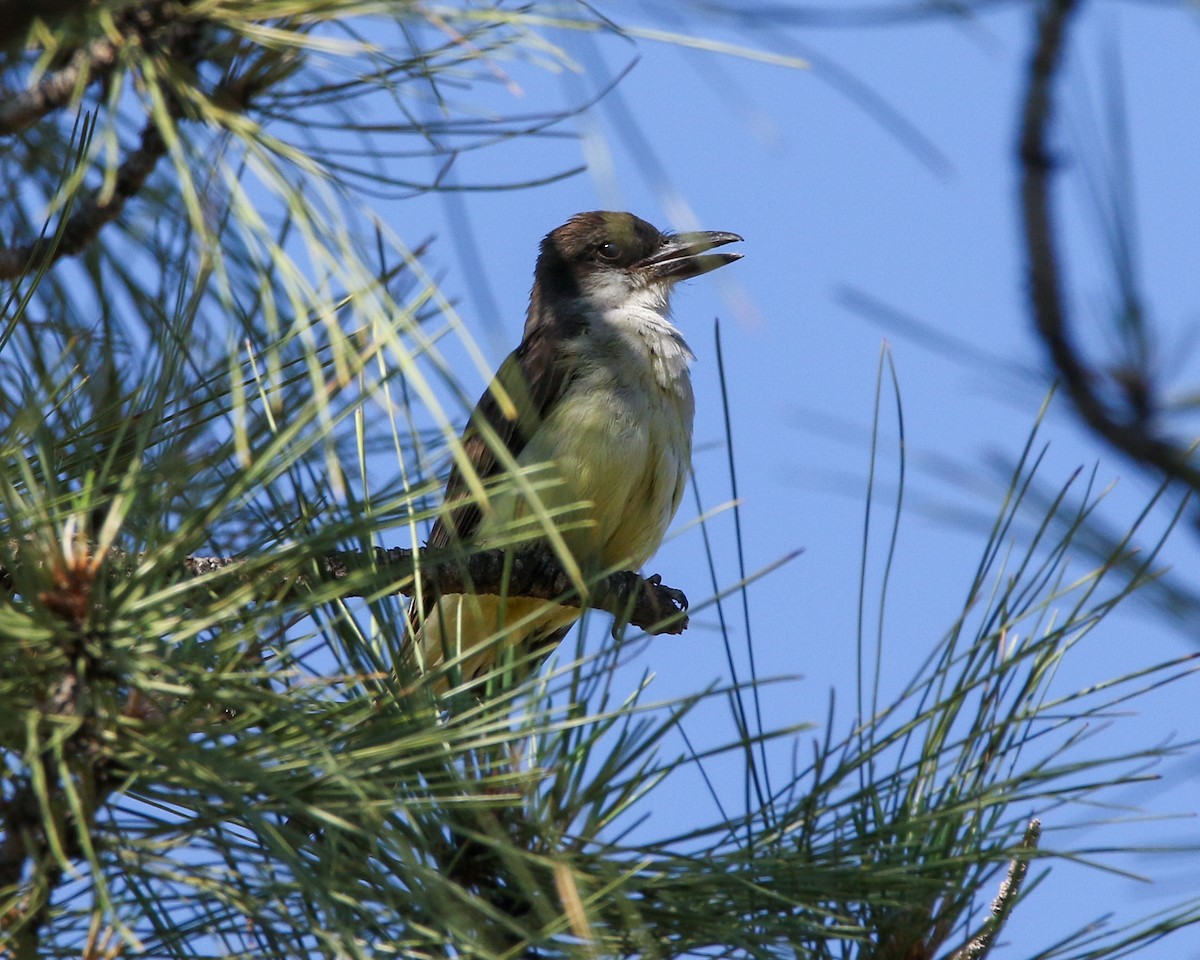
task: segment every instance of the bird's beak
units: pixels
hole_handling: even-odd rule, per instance
[[[717,247],[744,239],[735,233],[715,231],[699,231],[668,236],[653,255],[635,264],[634,269],[650,280],[660,281],[665,280],[677,281],[697,276],[738,260],[743,256],[739,253],[709,254],[705,252]]]

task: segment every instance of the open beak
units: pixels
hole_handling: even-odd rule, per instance
[[[666,280],[676,281],[694,277],[741,259],[741,253],[724,253],[710,254],[705,251],[744,239],[735,233],[715,231],[699,231],[666,236],[658,251],[651,256],[635,264],[634,269],[643,274],[647,279],[659,281]]]

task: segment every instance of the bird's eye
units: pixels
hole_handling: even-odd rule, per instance
[[[621,249],[616,243],[610,242],[605,242],[597,248],[596,254],[602,260],[610,262],[618,260],[621,255]]]

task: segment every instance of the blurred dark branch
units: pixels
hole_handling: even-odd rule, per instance
[[[549,600],[577,608],[585,605],[576,586],[551,549],[539,544],[515,550],[491,549],[465,555],[460,551],[376,547],[371,554],[343,551],[318,558],[316,575],[297,574],[294,567],[251,565],[242,559],[226,557],[187,557],[182,564],[181,577],[198,577],[227,571],[240,587],[251,582],[258,600],[278,600],[301,595],[327,583],[346,584],[335,592],[339,598],[373,596],[389,592],[412,596],[419,586],[425,597],[461,593],[491,594]],[[686,595],[662,583],[658,575],[645,578],[632,571],[617,571],[589,584],[586,606],[612,614],[618,621],[658,634],[682,634],[688,625]],[[11,540],[6,546],[13,568],[0,567],[0,590],[20,591],[22,544]],[[105,557],[105,566],[114,580],[129,577],[141,562],[141,556],[113,549]],[[220,591],[222,579],[206,582],[204,589]]]
[[[1125,398],[1125,407],[1116,409],[1104,399],[1104,375],[1089,367],[1071,336],[1064,299],[1059,255],[1056,246],[1057,233],[1050,194],[1056,165],[1046,141],[1054,116],[1053,86],[1060,66],[1069,19],[1079,5],[1078,0],[1048,0],[1042,8],[1034,51],[1030,63],[1022,115],[1019,149],[1022,178],[1021,189],[1030,301],[1036,329],[1080,418],[1100,437],[1138,463],[1200,493],[1200,468],[1194,463],[1192,446],[1181,446],[1158,434],[1149,416],[1156,406],[1152,399],[1141,397],[1118,377],[1112,383],[1116,394]]]

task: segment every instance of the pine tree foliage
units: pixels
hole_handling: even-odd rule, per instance
[[[0,944],[12,957],[749,956],[976,958],[987,954],[1044,861],[1088,855],[1041,840],[1034,819],[1146,777],[1148,763],[1193,745],[1154,746],[1128,755],[1083,748],[1095,720],[1193,669],[1185,660],[1075,691],[1055,685],[1056,669],[1122,599],[1157,571],[1153,553],[1131,559],[1123,544],[1086,573],[1070,565],[1096,497],[1067,488],[1046,517],[1073,503],[1076,521],[1015,536],[1038,460],[1031,439],[952,625],[897,698],[883,703],[867,638],[853,725],[761,730],[744,720],[749,689],[739,683],[668,703],[616,685],[613,668],[633,647],[634,631],[621,632],[598,653],[564,648],[539,676],[439,696],[405,658],[405,600],[367,568],[338,583],[311,576],[322,557],[397,540],[414,547],[437,508],[436,457],[453,446],[466,389],[440,350],[449,339],[470,344],[414,249],[371,212],[372,199],[431,186],[405,177],[404,157],[484,148],[503,139],[546,135],[562,117],[477,118],[470,93],[502,58],[553,59],[559,54],[540,30],[556,10],[467,4],[436,8],[407,0],[109,0],[92,3],[17,4],[0,36],[0,163],[10,200],[0,215],[0,587]],[[748,802],[728,811],[715,787],[711,814],[684,825],[655,816],[663,788],[731,769]],[[1110,957],[1200,918],[1192,902],[1129,930],[1067,936],[1057,954]],[[681,720],[707,704],[731,704],[727,742],[700,753],[680,745]],[[239,565],[185,578],[183,561],[199,552],[240,557]],[[583,30],[608,26],[582,5],[566,18]]]

